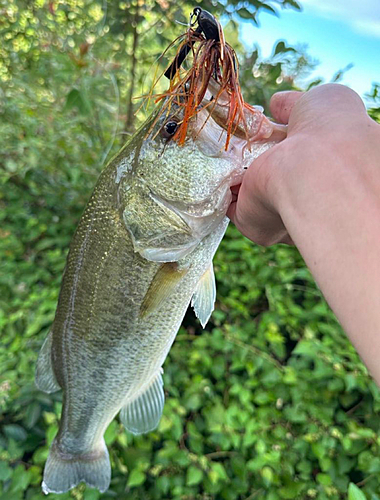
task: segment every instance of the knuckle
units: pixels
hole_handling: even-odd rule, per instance
[[[363,102],[361,98],[355,91],[348,87],[344,85],[336,83],[329,83],[316,87],[309,92],[315,92],[315,95],[323,96],[323,98],[326,98],[326,102],[330,107],[333,102],[337,103],[345,103],[346,106],[348,102],[350,102],[357,106],[365,107]]]

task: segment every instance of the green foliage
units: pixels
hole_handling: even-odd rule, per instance
[[[243,94],[248,102],[260,103],[268,114],[269,111],[269,104],[270,98],[274,92],[299,89],[299,84],[304,78],[308,76],[312,69],[316,66],[317,62],[308,55],[304,47],[289,47],[285,41],[278,41],[274,48],[271,58],[263,61],[259,56],[259,47],[257,47],[250,53],[241,53],[240,46],[237,46],[237,51],[240,56],[240,72]],[[253,76],[256,85],[251,84]]]
[[[366,500],[366,498],[362,491],[354,484],[352,483],[350,483],[348,493],[348,500]]]
[[[105,434],[114,471],[110,490],[103,495],[82,485],[66,495],[49,495],[52,500],[115,498],[124,499],[257,499],[380,500],[379,416],[380,394],[330,311],[296,249],[279,245],[266,250],[249,242],[231,227],[217,254],[215,265],[218,293],[216,310],[204,332],[189,311],[164,368],[166,403],[159,429],[146,436],[132,437],[115,419]],[[149,88],[152,63],[178,32],[174,19],[185,20],[192,5],[183,10],[175,4],[164,1],[147,3],[79,1],[61,2],[7,2],[0,25],[0,237],[1,268],[0,279],[0,496],[2,500],[42,500],[41,477],[49,446],[57,431],[61,405],[61,394],[47,395],[34,388],[34,371],[37,354],[53,320],[69,242],[104,161],[124,142],[123,132],[136,126],[129,111],[131,88],[136,96],[144,79]],[[294,88],[290,68],[302,67],[304,54],[279,41],[271,60],[259,64],[257,51],[247,56],[240,44],[242,81],[248,101],[266,106],[273,91]],[[298,6],[293,0],[271,2],[230,2],[228,10],[242,16],[278,6]],[[238,46],[235,16],[226,31]],[[378,117],[378,88],[373,87],[373,117]],[[133,86],[131,76],[134,59],[138,60]],[[252,71],[257,77],[252,85]]]
[[[369,113],[371,117],[375,120],[380,123],[380,84],[374,84],[370,93],[367,94],[367,100],[368,98],[370,104],[369,107]]]

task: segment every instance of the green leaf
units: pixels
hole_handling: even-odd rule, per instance
[[[4,492],[1,496],[1,500],[22,500],[23,498],[23,494],[21,490],[19,491],[14,492],[12,491]]]
[[[278,14],[276,10],[268,4],[266,4],[262,3],[261,8],[268,11],[269,12],[273,14],[278,17]]]
[[[145,473],[140,470],[136,469],[133,469],[129,476],[127,483],[127,485],[131,487],[138,486],[144,483],[145,479]]]
[[[289,5],[295,9],[297,10],[301,10],[301,7],[299,3],[295,0],[285,0],[284,3],[284,5]]]
[[[39,418],[41,413],[41,407],[39,403],[38,402],[34,402],[28,407],[25,418],[24,419],[24,423],[27,428],[30,429],[35,425]]]
[[[98,500],[101,494],[100,492],[95,489],[89,489],[87,488],[84,493],[84,500]]]
[[[20,442],[25,441],[27,437],[27,433],[24,428],[17,424],[10,424],[3,427],[4,433],[7,437],[11,438],[18,442]]]
[[[316,478],[319,483],[325,486],[328,486],[332,484],[332,480],[330,476],[328,474],[320,473],[318,474],[317,474]]]
[[[250,12],[247,8],[243,7],[237,10],[237,14],[242,18],[244,19],[253,21],[256,25],[257,24],[256,17],[256,13],[254,13]]]
[[[56,424],[54,424],[48,427],[46,434],[46,440],[48,445],[50,446],[52,443],[58,431],[58,425]]]
[[[211,464],[211,468],[212,470],[215,474],[218,480],[226,481],[228,480],[228,476],[224,467],[222,463],[218,462],[216,462]]]
[[[266,485],[270,485],[272,483],[273,479],[274,476],[273,471],[270,467],[266,466],[261,470],[261,474],[266,484]]]
[[[65,107],[68,111],[74,108],[77,108],[81,114],[85,115],[89,114],[91,110],[91,106],[88,100],[82,92],[75,88],[68,93],[66,98],[66,102]]]
[[[287,46],[286,45],[284,41],[279,41],[276,46],[274,51],[273,56],[274,56],[281,53],[292,52],[296,52],[294,48]]]
[[[189,487],[190,486],[198,484],[202,481],[203,476],[203,472],[197,467],[193,465],[192,465],[187,469],[186,483]]]
[[[364,494],[354,483],[350,483],[349,485],[348,492],[348,500],[366,500],[366,496]]]
[[[25,490],[30,482],[31,478],[31,474],[30,472],[25,470],[25,469],[22,465],[18,465],[13,472],[12,477],[12,490],[17,491],[21,490]]]
[[[111,422],[111,423],[108,427],[105,433],[104,437],[105,441],[108,446],[112,444],[115,440],[118,434],[119,429],[119,425],[118,421],[115,420]]]
[[[1,461],[0,464],[0,481],[5,481],[9,479],[12,475],[12,470],[5,462]]]
[[[168,476],[161,476],[156,480],[157,489],[164,494],[165,494],[169,491],[170,485],[170,480]]]

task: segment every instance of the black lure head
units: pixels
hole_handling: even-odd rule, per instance
[[[202,32],[206,39],[212,39],[216,41],[220,41],[219,30],[219,23],[213,15],[200,7],[195,7],[190,17],[190,26],[192,27],[198,22],[198,26],[195,30],[195,32],[201,34]],[[188,53],[190,52],[194,42],[190,42],[184,45],[164,74],[170,81],[174,77],[177,71],[181,66]]]
[[[212,14],[205,10],[199,7],[195,7],[192,16],[196,16],[196,20],[201,31],[207,39],[214,39],[215,41],[219,41],[219,32],[218,23],[216,19]]]

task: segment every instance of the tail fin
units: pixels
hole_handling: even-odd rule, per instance
[[[111,474],[111,470],[108,452],[104,440],[99,447],[83,455],[66,454],[60,450],[55,440],[51,447],[50,452],[45,467],[42,485],[42,489],[45,494],[52,493],[62,493],[71,489],[83,481],[89,486],[97,489],[103,493],[108,489],[110,482]]]

